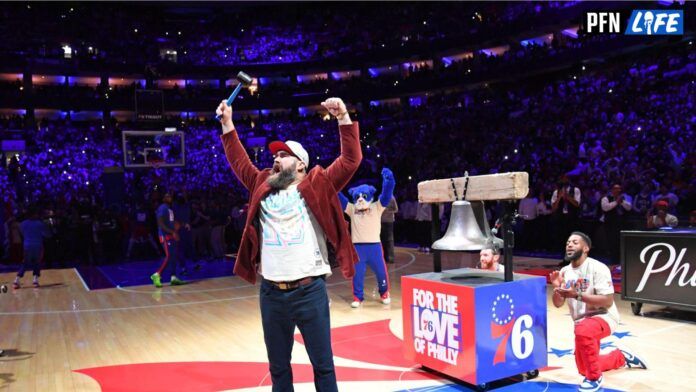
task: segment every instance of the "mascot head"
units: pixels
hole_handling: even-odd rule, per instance
[[[376,191],[376,188],[370,185],[359,185],[348,190],[351,200],[355,206],[355,209],[358,211],[369,209],[370,204],[374,199]]]

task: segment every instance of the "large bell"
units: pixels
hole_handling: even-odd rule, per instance
[[[502,247],[502,240],[491,235],[483,206],[483,202],[477,202],[471,203],[464,200],[460,200],[453,203],[448,229],[443,237],[433,243],[432,249],[446,251],[463,251],[480,250],[494,243],[498,248]],[[472,204],[476,206],[476,213],[472,205]]]
[[[503,249],[504,243],[503,239],[496,236],[492,234],[488,221],[486,217],[485,206],[483,201],[472,201],[471,203],[473,211],[480,229],[482,233],[486,236],[488,241],[487,246],[490,246],[492,243],[498,250]]]

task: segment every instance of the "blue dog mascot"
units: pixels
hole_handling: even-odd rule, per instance
[[[368,185],[362,185],[351,188],[348,190],[352,203],[342,193],[338,193],[342,208],[351,219],[351,236],[359,258],[355,268],[355,274],[353,278],[353,301],[350,306],[354,308],[359,307],[364,299],[364,282],[366,267],[370,267],[377,277],[378,287],[382,304],[390,304],[388,275],[380,240],[381,222],[381,215],[391,200],[395,186],[395,182],[392,170],[383,167],[382,173],[382,192],[377,200],[373,202],[376,191],[375,187]]]

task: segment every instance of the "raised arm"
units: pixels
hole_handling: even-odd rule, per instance
[[[358,124],[351,121],[345,103],[339,98],[330,98],[321,104],[329,111],[329,113],[337,118],[339,126],[340,144],[341,151],[339,156],[326,170],[327,176],[337,191],[344,188],[358,169],[362,158],[362,153],[360,145]]]
[[[382,206],[386,208],[389,204],[392,198],[395,185],[395,181],[393,173],[389,168],[383,168],[381,173],[382,177],[382,191],[379,197],[379,200]]]
[[[238,179],[247,189],[251,190],[259,173],[258,169],[251,161],[245,149],[240,141],[232,120],[232,110],[230,106],[229,107],[224,99],[216,110],[217,114],[222,116],[220,120],[222,126],[223,134],[221,138],[228,163]]]

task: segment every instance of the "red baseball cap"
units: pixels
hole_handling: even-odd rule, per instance
[[[275,155],[279,151],[286,151],[300,160],[307,166],[309,165],[309,156],[307,152],[300,143],[290,140],[286,142],[280,141],[274,141],[269,144],[269,148],[271,153]]]

